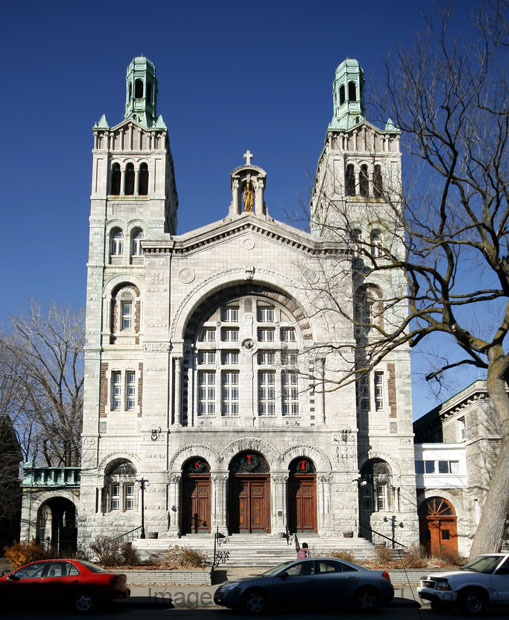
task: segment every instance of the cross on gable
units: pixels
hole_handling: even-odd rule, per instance
[[[243,156],[243,157],[246,161],[246,165],[250,165],[251,163],[251,159],[253,156],[253,154],[248,149],[244,155]]]

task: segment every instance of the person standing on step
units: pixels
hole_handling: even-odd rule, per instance
[[[301,547],[297,553],[297,559],[304,559],[308,557],[309,557],[309,553],[308,544],[309,543],[303,542]]]

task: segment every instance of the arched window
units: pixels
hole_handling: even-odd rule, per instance
[[[359,182],[359,192],[361,196],[366,197],[369,195],[369,184],[368,167],[366,164],[362,164],[360,169]]]
[[[355,296],[354,315],[354,320],[356,328],[356,332],[358,336],[367,336],[369,332],[374,326],[383,328],[383,312],[382,297],[380,289],[374,285],[365,285],[358,288]]]
[[[345,103],[345,86],[343,85],[341,85],[339,91],[340,105],[341,105]]]
[[[346,168],[346,196],[355,196],[355,173],[353,164],[348,164]]]
[[[394,503],[394,490],[392,484],[392,473],[389,464],[381,459],[372,459],[361,467],[360,478],[361,510],[366,511],[386,511],[391,510]]]
[[[135,286],[131,284],[122,284],[114,290],[111,303],[111,324],[112,344],[116,342],[118,336],[130,336],[138,333],[140,325],[140,308],[139,289]]]
[[[140,78],[135,81],[135,99],[139,99],[143,98],[143,82]]]
[[[143,239],[143,233],[141,229],[137,228],[132,231],[131,242],[131,257],[141,257],[143,253],[142,250],[141,243]]]
[[[204,315],[187,338],[189,354],[184,360],[189,372],[185,375],[190,381],[183,407],[188,419],[205,416],[219,418],[239,417],[253,411],[261,417],[299,416],[302,412],[304,395],[299,354],[303,345],[303,336],[293,315],[282,305],[262,295],[248,294],[244,296],[229,298],[212,310],[204,311]],[[253,393],[253,401],[242,397],[241,386]],[[194,406],[195,415],[186,408]]]
[[[110,191],[111,195],[119,195],[121,188],[121,169],[119,163],[114,163],[112,167],[111,176],[111,189]]]
[[[133,195],[134,193],[135,174],[134,170],[134,166],[132,163],[128,163],[125,170],[125,180],[124,195]]]
[[[123,255],[124,245],[124,236],[123,231],[119,228],[115,228],[111,231],[110,240],[110,258],[116,257],[120,257]]]
[[[378,198],[382,197],[383,193],[383,188],[382,171],[380,165],[375,165],[373,178],[374,194],[375,197]]]
[[[138,195],[147,195],[148,193],[149,176],[148,167],[147,163],[141,163],[139,170]]]
[[[137,509],[135,494],[136,470],[132,463],[127,460],[118,460],[108,466],[105,473],[105,483],[103,491],[103,512],[128,512]]]
[[[373,229],[370,235],[371,255],[376,258],[383,256],[383,237],[382,233],[380,229]]]
[[[356,101],[357,99],[356,90],[356,86],[355,82],[351,81],[348,84],[348,95],[349,101]]]

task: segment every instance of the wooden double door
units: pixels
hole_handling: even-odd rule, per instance
[[[210,475],[206,474],[190,474],[183,476],[182,482],[182,520],[181,529],[183,534],[194,533],[202,533],[211,531],[210,523],[211,505],[211,500]]]
[[[270,485],[269,476],[264,474],[247,475],[243,474],[233,474],[230,478],[229,517],[229,527],[231,532],[240,533],[270,532]]]
[[[439,497],[432,497],[424,502],[420,507],[419,512],[420,538],[421,545],[425,548],[428,554],[432,556],[440,556],[444,552],[453,554],[457,554],[458,550],[457,531],[457,518],[453,508],[449,502],[443,498]]]
[[[292,533],[299,532],[317,532],[316,489],[316,478],[314,474],[296,474],[290,476],[288,483],[288,522],[289,528]]]

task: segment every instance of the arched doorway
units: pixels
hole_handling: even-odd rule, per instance
[[[37,534],[36,539],[39,544],[45,544],[57,551],[63,553],[71,553],[76,551],[77,545],[76,510],[74,503],[65,497],[53,497],[44,502],[39,508],[37,516]]]
[[[186,461],[183,466],[182,487],[182,517],[181,530],[183,534],[210,532],[211,496],[210,467],[207,461],[199,457],[194,457]]]
[[[243,533],[270,532],[270,480],[268,463],[262,455],[254,451],[245,451],[236,455],[230,463],[229,494],[229,531],[233,533]]]
[[[316,479],[315,466],[311,460],[303,457],[298,457],[291,462],[289,468],[288,493],[288,525],[291,533],[300,532],[317,532],[316,504]]]
[[[449,553],[456,554],[458,550],[457,537],[457,518],[454,510],[451,504],[445,499],[441,497],[431,497],[422,502],[419,509],[420,542],[424,547],[429,555],[434,556],[440,556],[444,551]]]

